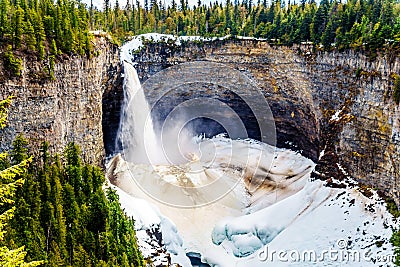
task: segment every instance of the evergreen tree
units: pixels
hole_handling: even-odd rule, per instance
[[[36,37],[36,41],[38,49],[39,55],[39,59],[44,59],[45,55],[45,45],[44,45],[46,37],[43,24],[40,16],[37,16],[37,22],[35,30]]]
[[[15,48],[19,48],[21,47],[22,37],[24,26],[23,22],[24,16],[24,12],[22,8],[17,4],[16,11],[14,12],[13,21],[13,30],[14,36],[13,43]]]
[[[4,38],[4,35],[10,32],[10,25],[8,17],[9,15],[10,7],[9,9],[10,3],[9,5],[9,0],[0,0],[0,38]]]
[[[109,18],[110,4],[110,0],[104,0],[104,8],[105,22],[107,23]]]
[[[26,24],[25,33],[26,39],[25,37],[25,42],[28,50],[35,51],[36,49],[36,41],[34,28],[29,20],[28,20]]]
[[[11,45],[8,45],[4,54],[3,62],[6,70],[8,71],[11,76],[21,76],[22,70],[22,59],[19,58],[15,56]]]
[[[225,30],[228,30],[228,28],[230,32],[232,25],[230,12],[231,4],[230,5],[230,0],[226,0],[225,5]]]

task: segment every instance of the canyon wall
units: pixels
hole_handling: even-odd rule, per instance
[[[168,44],[150,44],[134,55],[134,61],[138,63],[136,67],[140,78],[143,82],[162,69],[179,64],[196,60],[223,64],[229,68],[236,69],[254,81],[266,99],[274,116],[276,129],[276,142],[278,146],[299,150],[306,156],[314,160],[318,159],[319,143],[319,122],[313,102],[312,95],[309,89],[312,85],[303,70],[302,59],[293,54],[289,48],[280,48],[279,51],[271,47],[265,42],[250,40],[216,40],[218,41],[199,43],[200,42],[186,43],[181,46],[175,46]],[[217,98],[222,101],[237,98],[230,92],[226,92],[225,88],[219,89],[211,85],[204,89],[204,93]],[[169,97],[173,101],[164,108],[168,110],[178,104],[177,99],[185,100],[188,96],[183,92],[170,90],[177,95]],[[246,124],[250,137],[258,139],[257,124],[251,123],[249,128]],[[243,121],[255,121],[254,115],[248,112],[240,116]],[[151,102],[152,98],[151,92],[146,92]],[[196,73],[192,73],[195,80]]]
[[[400,74],[400,61],[398,57],[379,57],[371,63],[362,53],[351,52],[316,52],[305,46],[289,47],[271,46],[264,41],[227,39],[210,42],[185,42],[180,46],[170,43],[149,43],[140,51],[133,55],[141,82],[162,70],[175,65],[196,60],[206,62],[220,63],[239,71],[255,82],[268,102],[274,116],[278,146],[294,149],[318,163],[314,176],[322,179],[341,178],[349,175],[361,182],[380,189],[393,197],[399,204],[400,148],[400,108],[392,100],[393,73]],[[97,38],[94,44],[99,55],[91,59],[76,57],[58,60],[54,69],[55,80],[37,78],[31,73],[41,73],[40,65],[26,57],[21,79],[0,79],[0,98],[13,94],[15,98],[10,109],[8,126],[0,132],[1,150],[9,149],[12,141],[18,133],[22,133],[35,144],[45,140],[49,142],[52,151],[61,152],[67,143],[73,141],[82,147],[85,162],[102,164],[105,156],[115,152],[115,138],[118,128],[123,94],[119,50],[102,38]],[[172,91],[158,108],[165,112],[186,99],[204,93],[221,100],[238,99],[235,95],[224,88],[210,87],[201,92]],[[259,138],[253,114],[243,107],[241,116],[244,121],[249,121],[248,128],[250,137]],[[232,107],[239,111],[243,106],[237,101],[230,101],[240,104]],[[152,92],[146,92],[151,103]]]
[[[9,149],[13,140],[17,134],[22,133],[30,141],[34,153],[38,153],[38,146],[43,141],[49,141],[50,151],[60,153],[69,142],[74,142],[81,147],[83,158],[87,163],[102,164],[104,157],[102,122],[102,102],[103,92],[108,90],[114,76],[118,76],[115,71],[119,62],[119,52],[117,47],[113,45],[104,37],[97,37],[93,42],[95,57],[89,59],[85,57],[78,57],[58,58],[54,67],[54,79],[47,77],[45,68],[46,62],[39,63],[26,55],[22,56],[24,69],[20,78],[16,79],[3,79],[0,83],[0,98],[2,99],[10,95],[15,97],[9,111],[8,124],[0,133],[1,150]]]
[[[256,83],[262,91],[273,113],[275,120],[278,147],[285,147],[294,149],[318,163],[313,177],[328,180],[335,178],[341,179],[346,176],[350,176],[363,183],[376,188],[391,196],[399,203],[400,153],[400,125],[399,108],[392,99],[393,73],[400,74],[400,61],[398,57],[379,57],[371,62],[361,53],[351,51],[345,52],[317,52],[306,46],[284,47],[278,46],[272,47],[264,41],[244,40],[218,40],[211,42],[189,42],[179,46],[171,44],[148,44],[140,51],[133,55],[140,78],[143,82],[156,73],[171,66],[195,60],[221,63],[244,73]],[[176,99],[186,99],[183,93],[176,93],[170,106],[163,107],[168,110],[178,103]],[[146,92],[151,102],[152,92]],[[252,119],[250,113],[246,119]]]
[[[400,201],[399,189],[400,185],[400,120],[399,105],[396,105],[392,97],[393,92],[394,74],[400,74],[400,58],[392,56],[380,56],[372,62],[361,53],[349,51],[341,53],[319,53],[313,56],[308,56],[305,65],[313,85],[311,89],[313,97],[321,112],[321,145],[320,149],[324,152],[317,167],[316,171],[321,173],[323,177],[350,175],[363,183],[370,185],[392,196],[399,205]]]

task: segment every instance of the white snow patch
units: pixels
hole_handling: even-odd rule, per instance
[[[345,175],[347,178],[349,176],[348,172],[342,167],[344,166],[342,166],[338,163],[336,163],[337,166],[344,176]]]
[[[340,120],[340,116],[343,111],[343,109],[339,110],[337,110],[333,116],[332,114],[331,120],[330,118],[329,122],[333,122],[336,121],[336,122]]]
[[[325,154],[325,149],[323,149],[320,153],[319,158],[317,159],[321,160]]]
[[[307,184],[300,192],[256,213],[232,219],[218,224],[214,231],[214,236],[218,236],[219,243],[225,237],[224,241],[217,247],[222,247],[227,253],[212,253],[204,255],[204,259],[212,266],[322,266],[378,266],[377,260],[382,259],[386,256],[392,257],[394,250],[389,241],[392,233],[392,228],[396,226],[392,216],[386,211],[384,202],[376,194],[370,199],[359,193],[356,189],[336,189],[323,187],[321,181],[315,181]],[[277,255],[273,256],[272,251],[298,252],[313,251],[317,256],[317,261],[309,260],[295,262],[290,260],[288,253],[281,261]],[[338,256],[353,252],[361,258],[356,260],[325,257],[321,256],[324,251],[337,251]],[[251,252],[258,248],[258,244],[254,240],[255,236],[266,245],[251,255],[238,255],[237,251]],[[394,266],[390,261],[381,263],[385,266]],[[235,240],[240,236],[240,243]],[[265,258],[268,252],[269,258]],[[254,249],[249,249],[250,245]]]

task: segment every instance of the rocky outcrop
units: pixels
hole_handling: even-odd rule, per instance
[[[23,59],[24,69],[21,78],[4,80],[0,84],[0,97],[4,98],[10,95],[16,96],[9,111],[9,121],[7,127],[2,130],[0,135],[1,149],[9,149],[12,141],[18,133],[23,133],[32,143],[34,154],[42,141],[49,141],[51,151],[60,153],[69,142],[74,142],[81,146],[84,161],[90,163],[101,164],[104,158],[102,122],[102,97],[106,87],[109,75],[115,76],[114,70],[119,61],[118,48],[110,44],[105,38],[99,37],[94,40],[95,52],[96,56],[90,59],[82,57],[71,57],[67,59],[57,59],[54,69],[54,80],[47,78],[38,78],[38,74],[43,74],[45,64],[30,59],[26,54]]]
[[[394,104],[391,94],[394,73],[400,73],[399,57],[379,57],[372,63],[361,53],[353,52],[315,52],[307,47],[272,47],[263,41],[243,40],[234,39],[200,43],[186,43],[180,47],[170,44],[147,44],[144,49],[134,55],[141,81],[170,66],[194,60],[222,63],[244,73],[254,81],[261,89],[273,113],[275,120],[278,146],[295,149],[318,163],[314,176],[323,179],[352,177],[365,184],[378,188],[399,201],[400,151],[400,134],[399,107]],[[172,104],[164,104],[163,109],[168,110],[178,103],[177,99],[185,100],[188,96],[179,94],[169,98]],[[243,119],[252,120],[251,113],[246,113]],[[250,130],[250,136],[257,138],[256,132]],[[228,93],[225,97],[232,100],[232,95]]]

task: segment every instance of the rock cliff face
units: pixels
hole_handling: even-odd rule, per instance
[[[321,150],[325,151],[316,170],[326,174],[339,173],[343,175],[349,174],[365,184],[369,184],[390,194],[399,204],[400,200],[399,190],[400,182],[400,121],[399,106],[395,104],[392,98],[393,74],[400,74],[400,57],[378,57],[375,61],[371,62],[360,53],[350,52],[341,53],[320,53],[308,60],[306,65],[312,85],[313,97],[321,112]]]
[[[144,49],[134,55],[140,79],[144,81],[159,71],[176,64],[197,60],[222,63],[244,73],[256,82],[267,100],[275,119],[278,146],[296,149],[318,163],[314,176],[322,179],[341,178],[349,175],[361,182],[385,191],[399,202],[400,154],[400,126],[399,107],[395,105],[391,95],[393,80],[392,73],[400,73],[400,60],[395,57],[389,58],[379,57],[372,63],[360,53],[351,52],[335,53],[313,52],[306,47],[272,47],[265,42],[248,40],[224,40],[205,43],[186,43],[181,47],[164,44],[147,44]],[[163,109],[168,110],[178,103],[177,99],[185,100],[187,96],[177,93],[170,105],[164,104]],[[242,119],[252,120],[252,114],[246,113]],[[257,138],[257,133],[250,127],[250,136]],[[147,92],[148,96],[151,101],[151,93]],[[233,98],[228,94],[225,98]]]
[[[94,45],[99,55],[90,59],[80,57],[58,60],[54,68],[54,80],[46,79],[38,79],[32,74],[43,73],[42,66],[27,57],[23,58],[24,70],[20,79],[1,81],[0,86],[0,97],[3,98],[12,95],[16,96],[9,111],[9,122],[7,127],[0,132],[1,149],[9,149],[12,141],[18,133],[23,133],[34,145],[33,149],[37,152],[37,145],[44,140],[49,142],[51,151],[61,152],[68,142],[74,142],[80,145],[86,162],[101,164],[104,158],[102,122],[102,97],[109,79],[109,75],[113,76],[113,71],[119,63],[118,49],[103,38],[96,38]]]
[[[372,63],[360,53],[353,52],[333,53],[312,52],[306,47],[272,47],[263,41],[243,40],[222,40],[202,43],[184,43],[181,47],[170,44],[147,44],[144,49],[135,55],[139,77],[143,81],[158,72],[171,66],[196,60],[219,63],[240,71],[256,83],[266,98],[274,116],[276,126],[277,146],[296,149],[306,156],[317,162],[315,176],[322,179],[339,178],[349,175],[366,184],[379,188],[393,197],[399,204],[400,154],[400,107],[394,104],[392,97],[393,73],[400,74],[400,58],[379,57]],[[57,62],[55,68],[55,81],[41,81],[31,76],[32,70],[40,71],[37,63],[24,59],[25,70],[20,80],[6,80],[0,82],[0,94],[2,98],[12,94],[16,97],[10,110],[9,125],[0,133],[1,149],[8,149],[16,134],[22,132],[34,142],[48,140],[53,151],[61,152],[67,143],[73,141],[81,146],[85,156],[85,161],[100,164],[104,158],[104,147],[107,155],[115,152],[115,138],[118,127],[123,96],[121,72],[118,56],[118,50],[103,39],[98,39],[95,45],[101,54],[93,59],[73,58]],[[246,121],[250,137],[260,138],[254,115],[238,100],[233,108],[241,112],[241,118]],[[181,101],[196,95],[196,93],[186,94],[179,92],[169,95],[156,112],[165,113]],[[233,93],[215,87],[207,92],[222,100],[238,99]],[[151,101],[151,92],[147,93]]]

